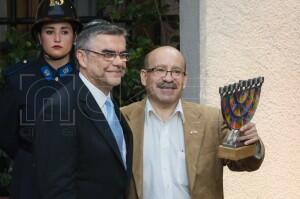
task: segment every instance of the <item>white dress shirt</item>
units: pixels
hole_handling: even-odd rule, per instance
[[[79,76],[80,78],[88,89],[94,98],[96,102],[100,108],[103,113],[106,119],[107,117],[107,111],[105,106],[104,105],[108,97],[109,99],[110,97],[110,93],[106,96],[103,92],[94,85],[81,73],[79,73]]]
[[[96,102],[100,108],[104,115],[107,120],[107,113],[106,106],[104,105],[107,99],[110,98],[110,93],[106,96],[103,92],[94,85],[81,73],[79,73],[79,76],[80,78],[88,89],[94,98]],[[122,152],[121,151],[123,162],[124,160],[124,165],[126,168],[126,144],[125,139],[123,139]]]
[[[145,109],[144,141],[143,156],[143,199],[190,199],[185,156],[184,133],[183,128],[184,116],[180,100],[175,111],[167,121],[162,121],[156,113],[148,99],[147,98]]]

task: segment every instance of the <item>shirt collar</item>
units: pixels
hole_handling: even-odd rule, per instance
[[[170,118],[174,116],[177,112],[178,114],[178,116],[181,117],[181,118],[183,122],[185,121],[184,112],[183,112],[181,99],[179,99],[178,104],[177,104],[175,109]],[[155,114],[158,117],[154,110],[152,105],[149,99],[148,98],[146,99],[145,112],[147,117],[151,115],[150,114],[151,112]]]
[[[110,93],[106,96],[103,92],[90,82],[83,74],[79,72],[79,76],[83,82],[87,87],[89,91],[90,91],[97,103],[100,108],[103,109],[104,104],[108,97],[109,99],[110,97]]]
[[[46,63],[40,67],[40,72],[43,77],[48,81],[53,80],[56,78],[63,78],[68,75],[73,73],[74,72],[74,68],[72,64],[70,63],[68,63],[62,66],[56,70],[51,67],[48,63]]]

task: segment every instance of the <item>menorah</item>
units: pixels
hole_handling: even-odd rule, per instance
[[[256,153],[256,148],[255,144],[249,145],[245,145],[237,140],[239,136],[239,129],[244,125],[248,123],[252,119],[258,105],[262,85],[264,81],[264,77],[257,77],[257,78],[245,80],[241,80],[237,83],[227,85],[219,88],[219,92],[221,97],[221,108],[223,117],[229,128],[230,132],[220,147],[219,145],[218,156],[221,158],[233,160],[238,160],[243,159],[247,157],[252,156]]]

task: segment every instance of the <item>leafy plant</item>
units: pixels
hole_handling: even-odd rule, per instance
[[[8,195],[8,190],[11,183],[11,178],[12,166],[12,162],[10,158],[2,151],[0,151],[0,187],[0,196],[3,195]],[[2,191],[1,189],[2,187]]]
[[[31,40],[30,35],[29,33],[25,33],[21,34],[21,33],[17,31],[15,27],[10,27],[6,33],[6,41],[1,44],[6,46],[6,48],[0,57],[0,74],[2,74],[2,71],[9,66],[13,65],[21,61],[30,57],[34,57],[36,56],[38,51],[36,47]],[[4,85],[3,84],[4,82],[2,76],[0,76],[0,84]]]
[[[169,4],[163,4],[161,0],[146,0],[142,1],[132,0],[98,0],[97,3],[99,16],[108,19],[112,22],[122,25],[129,31],[130,35],[128,39],[128,44],[131,55],[130,61],[127,63],[128,70],[120,86],[114,89],[114,96],[119,102],[121,106],[126,105],[139,100],[143,98],[145,94],[144,88],[141,85],[139,79],[139,72],[142,67],[145,54],[162,43],[161,37],[161,33],[165,23],[167,23],[166,13],[169,11]]]

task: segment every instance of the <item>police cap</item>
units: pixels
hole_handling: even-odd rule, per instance
[[[73,4],[70,0],[42,0],[39,5],[38,8],[36,15],[35,22],[33,25],[32,30],[32,35],[35,40],[37,39],[37,33],[41,31],[41,27],[44,23],[51,22],[61,22],[63,21],[70,22],[72,26],[74,31],[78,33],[81,30],[82,26],[78,18],[76,10]]]

